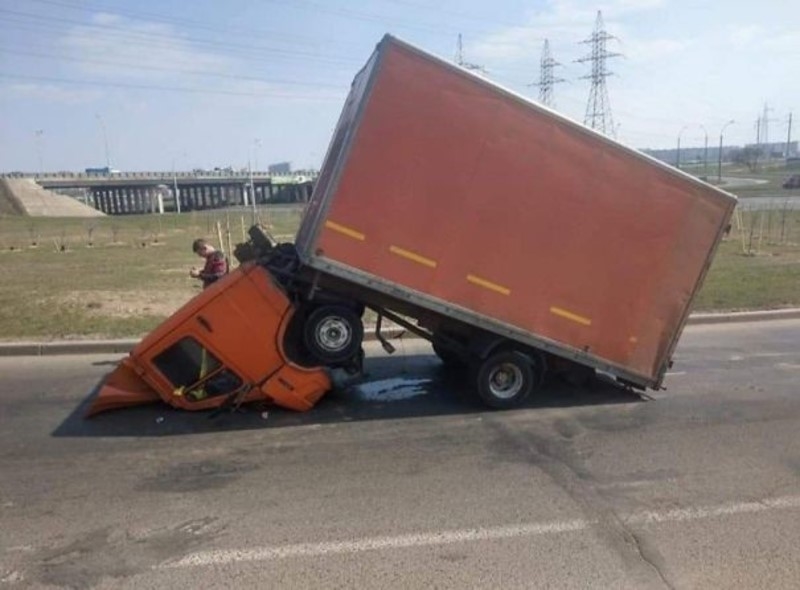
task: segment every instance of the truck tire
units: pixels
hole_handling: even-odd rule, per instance
[[[524,402],[543,380],[544,364],[537,358],[532,358],[519,352],[511,351],[500,351],[491,355],[482,362],[478,368],[476,379],[477,392],[482,401],[491,408],[500,409],[509,409],[518,406]]]
[[[360,318],[355,311],[348,307],[337,305],[324,305],[314,310],[308,317],[305,322],[303,334],[305,347],[314,359],[322,365],[333,365],[345,362],[357,355],[361,349],[363,338],[363,325]]]
[[[439,343],[434,340],[432,344],[433,350],[446,368],[450,369],[461,368],[465,366],[466,362],[460,355]]]

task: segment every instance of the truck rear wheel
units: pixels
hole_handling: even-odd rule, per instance
[[[542,382],[544,370],[544,364],[540,357],[530,357],[517,351],[502,351],[493,354],[483,361],[478,369],[476,381],[477,392],[484,403],[495,409],[507,409],[516,407],[523,403],[538,386]]]
[[[348,307],[336,305],[325,305],[314,310],[306,320],[304,328],[304,343],[306,348],[315,360],[324,365],[331,365],[345,362],[352,358],[359,353],[363,339],[363,325],[360,318],[356,312]]]
[[[432,347],[435,353],[442,362],[445,367],[450,368],[461,368],[466,364],[464,359],[459,354],[434,340],[432,343]]]

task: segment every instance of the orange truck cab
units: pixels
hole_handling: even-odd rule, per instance
[[[268,269],[249,261],[200,293],[154,331],[145,337],[106,379],[89,410],[89,415],[112,409],[162,400],[173,407],[189,410],[201,410],[256,401],[262,401],[299,411],[309,410],[330,387],[329,376],[318,366],[312,366],[284,343],[297,308]]]

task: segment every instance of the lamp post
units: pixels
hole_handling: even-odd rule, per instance
[[[175,158],[173,158],[172,161],[173,188],[173,195],[175,202],[176,207],[176,211],[179,215],[181,212],[181,205],[179,191],[177,183],[176,169],[176,165]]]
[[[254,185],[253,170],[253,165],[254,163],[257,172],[257,165],[258,149],[261,144],[261,140],[256,137],[253,141],[253,158],[248,160],[250,192],[251,194],[253,213],[253,224],[258,223],[258,215],[256,199],[256,194]]]
[[[704,134],[704,155],[703,159],[704,163],[704,172],[703,174],[704,180],[707,180],[708,174],[708,134],[707,130],[704,125],[700,124],[698,126],[703,130]]]
[[[104,141],[105,154],[106,162],[106,168],[108,169],[108,173],[110,173],[110,161],[109,148],[106,127],[104,121],[98,112],[95,115],[101,127],[102,132]]]
[[[44,174],[43,163],[42,149],[42,145],[44,130],[35,130],[35,145],[37,153],[38,160],[39,174],[42,175]]]
[[[722,128],[720,132],[719,141],[718,166],[718,184],[721,184],[721,173],[722,159],[723,139],[723,135],[726,128],[730,125],[736,122],[732,119],[725,124]]]
[[[258,172],[258,150],[262,144],[261,140],[256,137],[253,141],[254,156],[253,161],[253,165],[256,175]]]
[[[253,172],[252,161],[248,159],[249,176],[249,180],[250,192],[252,201],[253,219],[254,226],[258,220],[258,215],[257,208],[255,191],[254,187]]]
[[[680,164],[681,142],[681,138],[682,134],[688,127],[688,125],[684,125],[681,129],[678,135],[677,142],[676,164],[676,168],[680,170]]]

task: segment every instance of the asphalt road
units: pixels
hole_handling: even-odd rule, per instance
[[[199,588],[715,588],[797,588],[800,577],[800,320],[690,327],[684,335],[666,390],[646,399],[601,382],[580,389],[553,383],[523,410],[488,413],[472,400],[456,376],[446,374],[423,342],[404,342],[394,357],[371,360],[369,383],[344,386],[306,415],[259,409],[212,419],[156,406],[110,413],[86,422],[79,417],[87,398],[115,356],[0,358],[0,587]]]

